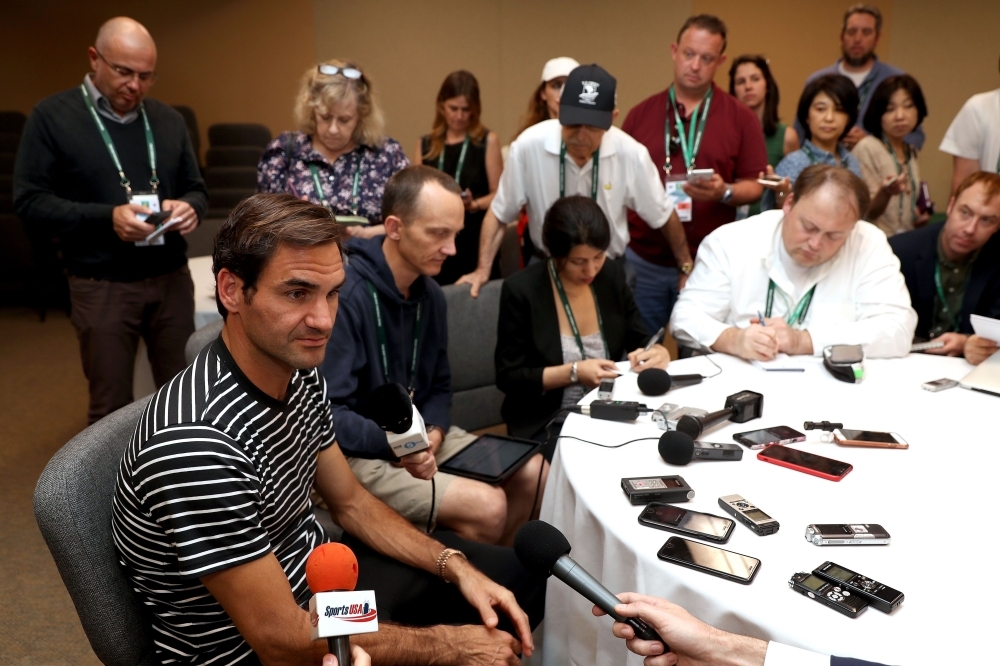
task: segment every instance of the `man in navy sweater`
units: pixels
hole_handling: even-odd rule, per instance
[[[927,353],[965,357],[970,363],[977,364],[998,350],[997,342],[974,335],[971,314],[1000,319],[1000,236],[996,233],[1000,227],[1000,174],[978,171],[965,178],[959,185],[947,208],[947,219],[943,225],[932,225],[894,236],[888,241],[900,262],[913,307],[918,315],[916,337],[941,342],[944,346]]]
[[[475,437],[450,424],[451,387],[447,347],[447,314],[444,294],[432,277],[439,272],[445,259],[455,254],[455,237],[464,225],[464,208],[459,187],[450,176],[427,166],[411,166],[393,175],[386,185],[382,206],[386,235],[352,242],[338,314],[322,369],[327,381],[338,441],[359,481],[380,499],[420,528],[435,524],[472,540],[509,545],[517,528],[530,517],[536,496],[544,486],[545,463],[538,454],[499,487],[437,471],[437,465],[467,446]],[[403,457],[396,463],[385,434],[371,418],[371,390],[391,381],[410,390],[414,405],[427,425],[430,449]]]
[[[90,393],[88,417],[90,423],[132,401],[133,368],[140,334],[147,344],[155,382],[160,387],[185,367],[184,346],[193,329],[194,298],[182,235],[194,230],[207,207],[207,194],[182,116],[167,105],[144,98],[154,81],[157,55],[153,40],[142,24],[121,16],[103,24],[89,53],[91,69],[81,85],[40,101],[24,127],[14,175],[14,208],[27,226],[58,236],[68,270],[72,313]],[[171,230],[150,244],[144,241],[157,227],[141,220],[157,210],[170,211]]]

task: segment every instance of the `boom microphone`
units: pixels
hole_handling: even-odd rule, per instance
[[[694,439],[698,439],[705,430],[727,420],[737,423],[742,423],[761,417],[763,398],[762,394],[746,390],[729,396],[726,401],[726,406],[721,410],[702,416],[684,415],[678,421],[676,430]]]
[[[526,523],[517,531],[514,541],[514,550],[522,565],[528,570],[544,576],[554,575],[619,622],[627,624],[633,628],[636,637],[643,640],[658,641],[664,645],[664,654],[670,649],[655,630],[639,618],[626,618],[615,611],[615,606],[622,602],[569,556],[571,547],[565,536],[555,527],[543,521],[533,520]]]
[[[723,444],[696,442],[688,435],[682,432],[674,431],[669,431],[660,436],[658,447],[658,451],[666,463],[674,465],[685,465],[693,459],[718,460],[742,460],[742,450],[737,444]]]
[[[678,388],[699,383],[703,380],[703,376],[699,374],[677,375],[672,375],[660,368],[649,368],[639,372],[637,380],[638,387],[643,394],[653,396],[663,395],[672,388]]]
[[[337,657],[338,663],[347,666],[352,665],[349,635],[374,632],[378,630],[374,591],[354,591],[358,577],[358,562],[351,549],[340,543],[332,542],[323,544],[313,550],[306,562],[306,580],[314,595],[310,601],[310,617],[313,640],[327,638],[329,651]]]

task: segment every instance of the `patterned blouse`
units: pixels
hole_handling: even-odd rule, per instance
[[[386,182],[393,174],[410,165],[399,143],[388,137],[381,150],[363,145],[337,158],[333,164],[313,148],[310,136],[302,132],[284,132],[267,146],[258,165],[257,192],[290,193],[298,197],[304,197],[317,204],[323,203],[317,193],[309,164],[316,164],[326,198],[336,215],[352,215],[356,205],[358,214],[369,219],[371,225],[382,224],[381,204]],[[355,171],[360,164],[361,168],[356,204],[352,203],[352,189]],[[292,160],[286,153],[291,142]]]
[[[799,175],[808,167],[814,164],[826,164],[846,168],[859,177],[862,177],[860,165],[856,157],[841,144],[837,143],[837,156],[825,151],[806,139],[801,148],[786,155],[774,169],[776,175],[789,178],[790,182],[794,184]],[[761,201],[761,211],[771,210],[776,207],[775,193],[766,188]]]

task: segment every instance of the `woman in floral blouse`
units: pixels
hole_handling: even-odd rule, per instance
[[[393,174],[410,164],[398,142],[384,136],[384,120],[369,80],[354,62],[331,60],[307,70],[294,106],[300,131],[283,133],[268,145],[258,165],[257,192],[284,192],[328,207],[351,236],[367,238],[384,233],[381,216],[381,202],[386,182]]]

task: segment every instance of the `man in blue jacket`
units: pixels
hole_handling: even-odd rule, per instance
[[[510,544],[517,528],[531,516],[544,463],[538,454],[500,487],[437,472],[437,465],[467,446],[475,437],[450,424],[451,387],[447,347],[447,314],[444,294],[432,277],[439,272],[445,259],[455,254],[455,237],[464,225],[464,208],[459,187],[450,176],[427,166],[411,166],[395,174],[387,183],[382,204],[386,235],[352,242],[345,285],[341,292],[339,310],[322,369],[327,381],[338,440],[357,478],[368,490],[417,526],[437,525],[479,542]],[[391,381],[406,387],[428,428],[430,449],[395,460],[384,431],[368,416],[373,412],[369,397],[373,389]]]
[[[964,355],[970,363],[977,364],[997,350],[996,342],[974,335],[969,315],[976,314],[1000,319],[1000,235],[995,234],[1000,227],[1000,175],[979,170],[964,179],[949,202],[946,222],[942,225],[933,225],[895,236],[888,241],[900,261],[913,307],[918,315],[916,337],[943,342],[944,347],[927,352],[953,356]]]

